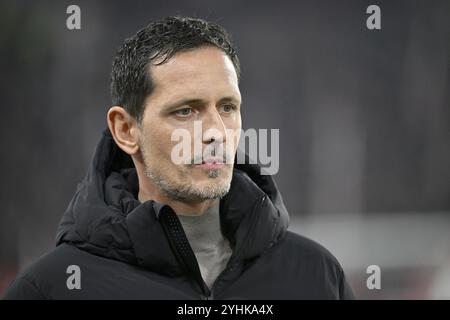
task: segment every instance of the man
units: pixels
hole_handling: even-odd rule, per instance
[[[234,158],[241,125],[238,58],[226,32],[220,26],[202,20],[182,17],[170,17],[151,24],[124,42],[118,51],[113,64],[111,88],[114,106],[109,109],[107,116],[108,127],[98,145],[91,165],[63,217],[58,230],[56,248],[42,257],[15,280],[6,293],[6,299],[303,299],[342,299],[353,298],[340,264],[327,250],[310,240],[288,231],[288,214],[276,185],[270,176],[261,174],[258,165],[234,163]],[[178,141],[173,139],[174,132],[182,132],[193,138],[182,151],[187,161],[181,162],[173,161]],[[195,130],[197,122],[201,124],[202,131]]]

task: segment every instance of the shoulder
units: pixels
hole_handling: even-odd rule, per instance
[[[347,280],[343,269],[337,258],[326,248],[317,242],[304,236],[295,233],[287,230],[286,236],[280,244],[280,247],[284,257],[290,257],[286,258],[297,267],[297,273],[303,275],[304,283],[310,282],[311,283],[322,285],[325,290],[330,290],[334,293],[333,296],[339,299],[355,299],[354,294],[352,289]]]
[[[326,290],[331,289],[336,297],[343,299],[353,298],[352,290],[347,282],[345,274],[341,265],[335,256],[326,248],[317,242],[306,237],[287,230],[285,237],[274,247],[272,259],[276,261],[283,269],[285,273],[290,275],[292,279],[297,279],[304,284],[310,283],[310,287],[320,287]]]
[[[278,255],[284,260],[289,261],[290,265],[295,265],[302,270],[307,270],[312,269],[326,273],[333,277],[335,281],[339,281],[343,274],[343,269],[337,258],[326,248],[317,242],[311,239],[293,232],[291,231],[287,231],[283,239],[274,248]]]
[[[291,231],[287,231],[282,243],[285,248],[285,250],[289,251],[292,255],[300,257],[304,260],[308,260],[314,262],[321,262],[337,268],[342,269],[340,264],[335,256],[326,248],[322,245],[315,241],[311,239],[293,232]]]
[[[52,293],[55,287],[61,287],[66,286],[67,273],[73,270],[73,266],[80,263],[85,263],[90,258],[88,253],[66,244],[62,244],[40,257],[33,263],[27,267],[19,274],[6,291],[3,299],[52,299]]]

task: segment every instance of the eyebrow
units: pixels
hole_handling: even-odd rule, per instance
[[[201,99],[197,99],[193,98],[195,99],[183,99],[174,103],[169,104],[164,108],[162,109],[167,110],[171,110],[184,105],[199,104],[205,104],[205,100]],[[228,97],[221,98],[218,103],[231,102],[239,104],[242,104],[242,101],[240,101],[234,97],[230,96],[226,96]]]

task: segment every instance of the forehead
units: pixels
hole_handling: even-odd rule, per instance
[[[201,47],[178,53],[168,61],[161,65],[155,66],[151,66],[150,71],[154,88],[152,95],[153,97],[164,96],[167,98],[179,98],[194,94],[195,95],[210,96],[231,95],[240,100],[240,96],[236,72],[233,64],[228,56],[220,49],[210,46]]]

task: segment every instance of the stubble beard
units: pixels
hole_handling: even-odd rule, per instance
[[[229,191],[231,184],[231,178],[224,179],[220,179],[221,169],[214,169],[208,170],[208,180],[212,180],[205,186],[197,186],[188,179],[180,179],[178,183],[172,176],[181,176],[178,174],[171,174],[171,170],[167,165],[165,168],[161,166],[153,166],[147,154],[145,146],[142,143],[141,147],[144,164],[145,175],[170,198],[177,201],[186,202],[196,202],[215,199],[219,199],[225,196]],[[187,170],[195,170],[193,165],[186,165]],[[185,172],[181,174],[187,176],[190,172]],[[184,183],[180,181],[189,181]]]

